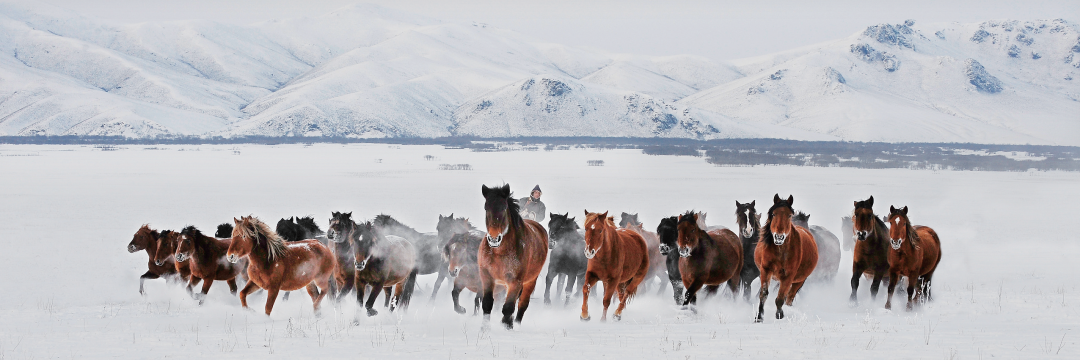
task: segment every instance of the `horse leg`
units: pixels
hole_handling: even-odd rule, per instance
[[[784,314],[782,310],[782,306],[786,303],[788,296],[792,287],[790,280],[781,279],[776,298],[775,302],[776,306],[776,319],[784,319]]]
[[[466,309],[459,305],[459,298],[461,291],[462,293],[463,286],[455,279],[451,293],[454,309],[456,313],[462,314],[466,314]]]
[[[236,295],[238,287],[236,282],[236,278],[234,276],[234,278],[226,280],[227,284],[230,288],[230,292],[232,295]]]
[[[618,285],[616,290],[619,297],[620,302],[615,311],[612,318],[616,321],[621,321],[622,312],[625,308],[628,298],[628,293],[627,289],[632,279],[630,281]]]
[[[588,300],[591,289],[596,283],[598,279],[593,273],[586,272],[584,281],[582,287],[581,291],[583,299],[580,317],[581,321],[589,321],[591,318],[588,311]]]
[[[896,287],[897,281],[891,281],[887,287],[887,298],[885,306],[885,309],[891,309],[891,301],[894,295],[894,292]],[[890,275],[891,278],[897,278],[900,276],[895,272],[891,272]],[[910,299],[910,293],[909,296]]]
[[[404,281],[393,286],[394,296],[390,306],[390,311],[393,312],[401,306],[400,302],[405,289]]]
[[[875,300],[883,277],[885,276],[885,272],[875,272],[871,285],[871,299]],[[898,282],[898,279],[890,278],[889,282],[890,284]]]
[[[685,308],[692,305],[696,305],[697,299],[697,293],[703,285],[703,283],[699,281],[692,281],[688,287],[687,285],[685,294],[684,299],[681,305]]]
[[[805,280],[801,282],[793,283],[792,284],[791,288],[788,292],[786,296],[786,305],[792,306],[795,298],[797,294],[801,289],[805,283]]]
[[[556,277],[557,281],[556,290],[556,297],[561,298],[564,292],[567,292],[566,297],[569,298],[569,291],[564,291],[564,285],[566,289],[572,289],[574,279],[567,274],[559,273]]]
[[[282,300],[284,301],[288,301],[291,293],[291,291],[287,291],[283,293]]]
[[[253,282],[249,280],[245,286],[239,293],[239,298],[241,302],[243,308],[248,308],[247,301],[247,296],[252,292],[260,288]]]
[[[603,283],[604,290],[603,303],[603,311],[601,319],[601,322],[606,322],[606,315],[611,302],[611,298],[616,293],[616,289],[619,285],[613,281],[604,280]]]
[[[382,290],[384,293],[384,308],[388,308],[389,307],[392,294],[391,293],[391,288],[383,288]]]
[[[524,283],[522,287],[521,294],[518,299],[517,303],[517,313],[514,321],[519,324],[522,322],[523,315],[529,306],[531,299],[531,295],[535,289],[536,281],[530,281]]]
[[[197,299],[199,300],[199,305],[203,304],[210,288],[215,281],[212,279],[203,279],[203,284],[201,292],[202,293],[197,295]]]
[[[579,278],[578,276],[564,275],[566,279],[564,307],[568,306],[575,283]],[[560,282],[559,287],[562,288],[562,284]]]
[[[441,286],[443,281],[448,277],[448,265],[446,266],[441,266],[438,272],[438,276],[433,288],[430,300],[432,302],[434,302],[437,294]]]
[[[336,280],[332,276],[328,276],[322,279],[317,279],[312,283],[317,286],[316,291],[319,293],[317,298],[312,297],[314,310],[317,315],[320,314],[320,308],[321,302],[325,296],[329,293],[332,286],[336,286]],[[309,296],[310,294],[310,288],[309,290]]]
[[[860,263],[853,263],[853,273],[852,277],[850,281],[851,289],[851,293],[849,301],[853,306],[857,304],[857,291],[860,282],[860,278],[866,270],[866,266]]]
[[[557,287],[557,291],[562,285],[563,279],[558,273],[554,273],[549,266],[548,272],[545,278],[546,288],[545,286],[544,301],[545,305],[551,305],[550,296],[550,291],[553,280],[557,277],[559,277],[559,282]]]
[[[663,292],[666,287],[667,282],[665,281],[664,280],[659,271],[656,275],[657,279],[659,279],[658,292],[657,290],[656,296],[661,296]]]
[[[706,292],[706,298],[710,298],[714,296],[718,293],[719,289],[719,285],[705,285],[704,288]]]
[[[516,304],[523,290],[523,285],[512,281],[506,285],[507,292],[502,309],[503,316],[501,321],[505,328],[509,330],[513,329],[513,318]]]
[[[147,272],[140,276],[139,291],[140,295],[145,295],[144,286],[144,281],[147,279],[156,279],[160,277],[160,275],[154,273],[148,270]]]
[[[384,289],[381,283],[371,283],[372,289],[365,304],[365,308],[367,312],[367,316],[371,317],[376,315],[379,313],[373,308],[376,300],[380,292],[383,292]]]
[[[761,285],[759,291],[759,306],[757,314],[755,319],[755,323],[759,323],[763,322],[764,304],[769,294],[769,277],[766,273],[762,272],[760,280]]]
[[[265,312],[268,317],[270,315],[274,304],[276,302],[277,296],[280,290],[279,285],[272,285],[270,289],[267,289],[267,298],[265,308]]]

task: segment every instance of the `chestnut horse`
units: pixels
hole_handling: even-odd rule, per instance
[[[390,312],[408,307],[415,284],[419,265],[417,251],[413,244],[404,238],[392,235],[382,235],[371,222],[357,225],[360,237],[352,242],[355,274],[354,287],[357,293],[357,302],[365,305],[368,317],[379,314],[373,307],[381,289],[389,296],[389,288],[394,288],[393,297],[388,299]],[[372,289],[367,301],[363,303],[363,298],[367,285],[371,285]]]
[[[775,277],[780,283],[776,300],[776,319],[783,319],[784,315],[782,309],[783,305],[792,305],[795,297],[816,266],[818,258],[816,243],[809,230],[792,224],[791,219],[794,212],[792,208],[793,196],[784,201],[776,193],[773,206],[768,210],[768,216],[755,251],[755,262],[761,272],[760,279],[759,308],[754,322],[763,322],[764,303],[769,293],[769,281]]]
[[[760,214],[755,211],[756,200],[749,203],[741,203],[736,200],[736,219],[739,229],[739,236],[741,241],[743,252],[743,265],[741,269],[740,277],[742,285],[742,291],[746,302],[750,301],[752,281],[760,276],[760,271],[755,262],[755,253],[760,235]]]
[[[169,230],[162,230],[159,236],[159,245],[154,257],[154,264],[160,266],[173,266],[175,270],[179,275],[181,281],[184,282],[194,281],[196,285],[201,279],[195,278],[191,278],[191,270],[188,262],[182,262],[176,261],[175,254],[180,242],[181,234],[177,232]],[[187,288],[188,292],[191,293],[191,284]]]
[[[872,299],[876,299],[880,284],[889,271],[888,252],[888,229],[885,224],[873,211],[874,197],[870,196],[867,200],[854,202],[854,210],[852,218],[852,228],[856,241],[854,248],[853,273],[850,282],[852,291],[849,300],[853,305],[857,303],[857,291],[861,276],[865,274],[873,276],[870,290]]]
[[[666,257],[662,256],[659,251],[660,240],[657,234],[644,229],[643,223],[638,220],[638,214],[631,214],[624,212],[621,215],[619,227],[632,230],[641,235],[646,242],[649,253],[650,264],[649,271],[641,284],[646,285],[656,276],[660,281],[660,285],[656,295],[661,294],[665,287],[666,281]]]
[[[687,306],[697,304],[697,291],[706,285],[719,285],[727,283],[734,299],[737,295],[741,280],[739,276],[743,262],[741,240],[731,231],[727,229],[722,229],[711,232],[707,232],[702,229],[707,228],[698,214],[690,211],[681,216],[678,224],[679,268],[683,284],[686,290],[686,297],[682,305]]]
[[[503,317],[501,321],[507,329],[512,329],[514,322],[520,323],[529,305],[530,298],[547,257],[548,249],[548,238],[546,230],[537,222],[524,219],[519,215],[519,207],[507,184],[499,188],[492,188],[482,185],[482,194],[485,199],[485,221],[487,233],[478,253],[478,263],[483,289],[482,307],[486,326],[489,320],[494,301],[494,289],[496,284],[504,285],[508,290],[502,309]],[[517,313],[515,318],[514,315],[516,302]]]
[[[642,236],[632,230],[616,228],[612,217],[607,216],[607,212],[601,214],[585,211],[586,217],[584,221],[586,246],[585,253],[588,263],[582,292],[583,296],[582,311],[580,317],[584,322],[592,319],[588,312],[588,298],[591,290],[599,280],[604,282],[603,310],[601,321],[605,321],[613,293],[618,292],[620,303],[612,317],[619,321],[626,305],[636,294],[639,285],[648,273],[650,264],[648,247]]]
[[[269,317],[280,290],[291,291],[306,288],[313,301],[313,307],[317,313],[319,306],[329,287],[336,264],[333,254],[324,246],[316,240],[308,240],[286,243],[263,222],[251,215],[238,220],[234,218],[235,227],[232,234],[232,241],[226,253],[226,260],[235,264],[246,256],[248,260],[248,283],[239,293],[242,306],[247,308],[247,295],[260,288],[267,290],[268,294],[264,311]]]
[[[891,301],[896,285],[899,281],[901,276],[907,277],[908,281],[907,294],[908,298],[907,311],[912,310],[915,301],[924,301],[930,299],[930,289],[932,277],[941,259],[941,247],[940,240],[937,234],[932,228],[924,226],[912,226],[908,218],[908,206],[898,209],[891,206],[888,221],[890,225],[889,235],[891,248],[888,255],[890,279],[886,309],[891,309]],[[917,294],[915,287],[918,281]]]
[[[657,233],[660,240],[659,250],[659,254],[665,258],[668,279],[672,286],[675,304],[682,305],[684,301],[684,290],[681,274],[679,267],[678,240],[678,216],[672,216],[670,217],[661,219],[657,228]]]
[[[156,230],[151,229],[147,224],[145,224],[137,230],[127,248],[130,253],[135,253],[139,251],[146,250],[148,257],[148,268],[147,272],[140,276],[139,291],[140,295],[145,295],[144,286],[145,279],[156,279],[165,276],[169,276],[177,274],[176,268],[171,264],[156,265],[155,258],[160,243],[159,239],[160,233]]]
[[[226,252],[234,240],[230,238],[219,239],[203,235],[195,226],[187,226],[180,233],[179,241],[176,247],[175,258],[178,263],[187,263],[191,273],[191,280],[188,286],[189,293],[201,278],[203,282],[201,294],[195,294],[195,298],[202,304],[210,288],[215,280],[222,280],[227,282],[231,293],[235,295],[237,290],[236,278],[247,266],[247,259],[241,259],[235,262],[225,261]]]

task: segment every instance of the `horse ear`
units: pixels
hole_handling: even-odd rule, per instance
[[[240,220],[237,220],[234,216],[234,220],[233,218],[235,224],[238,225],[240,224]]]
[[[901,211],[904,216],[907,216],[908,212],[908,207],[906,206],[902,208]]]
[[[604,218],[608,217],[608,213],[610,212],[606,211],[604,212],[606,213],[601,214],[601,217],[606,217]]]
[[[587,217],[589,213],[587,209],[585,209],[584,212]]]
[[[793,205],[793,195],[789,195],[789,198],[787,199],[788,205]]]
[[[897,210],[894,206],[890,206],[890,214],[892,213],[896,213],[897,211]]]
[[[704,230],[707,228],[705,221],[706,214],[704,213],[700,213],[695,216],[696,218],[696,225],[697,225],[699,229]]]
[[[491,190],[490,188],[485,185],[482,185],[482,193],[483,197],[487,198],[489,193]]]
[[[867,201],[868,202],[868,206],[872,207],[874,203],[874,199],[872,195],[871,195]]]
[[[511,193],[511,192],[509,184],[505,184],[500,190],[502,194],[500,194],[504,197],[509,197]]]
[[[735,202],[737,209],[741,210],[743,208],[743,204],[741,204],[737,199]]]
[[[773,202],[774,200],[774,205],[782,201],[778,194],[775,194],[774,197]]]
[[[750,208],[754,208],[756,201],[757,200],[754,200],[750,203],[749,204]]]

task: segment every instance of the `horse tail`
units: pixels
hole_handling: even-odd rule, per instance
[[[403,309],[407,309],[408,306],[415,288],[416,280],[418,272],[418,269],[414,268],[409,274],[405,282],[402,297],[399,301],[399,306]]]

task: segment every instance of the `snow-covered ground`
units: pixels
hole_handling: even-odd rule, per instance
[[[1080,237],[1072,232],[1080,172],[966,172],[797,167],[714,167],[701,158],[641,155],[640,151],[579,149],[547,151],[479,152],[430,146],[320,144],[269,146],[122,146],[111,152],[88,146],[0,145],[0,275],[0,359],[59,358],[129,358],[376,357],[394,355],[398,358],[686,358],[856,358],[1035,359],[1080,357],[1080,263]],[[543,285],[539,286],[523,323],[513,331],[481,329],[481,318],[454,314],[446,285],[432,304],[427,303],[434,277],[423,275],[414,305],[404,314],[383,313],[351,325],[358,306],[352,301],[325,307],[321,317],[314,316],[308,296],[297,292],[288,303],[279,301],[270,318],[260,312],[265,295],[252,296],[253,311],[242,309],[223,284],[215,284],[205,305],[199,306],[180,287],[157,280],[147,281],[147,297],[138,296],[138,276],[146,270],[146,253],[130,254],[124,249],[137,228],[145,222],[158,229],[178,229],[190,223],[207,230],[234,217],[251,214],[270,222],[293,215],[314,215],[324,229],[331,211],[351,211],[361,219],[385,212],[423,231],[433,231],[439,213],[483,219],[480,184],[497,185],[506,182],[521,196],[536,183],[543,187],[549,211],[581,217],[584,211],[639,212],[649,228],[660,218],[693,209],[709,212],[709,223],[734,227],[734,201],[757,200],[761,210],[774,194],[794,194],[796,209],[811,213],[811,224],[822,225],[839,235],[840,217],[851,212],[852,202],[874,194],[879,215],[891,205],[909,205],[913,222],[934,227],[942,237],[944,257],[934,279],[935,301],[913,312],[883,310],[884,297],[871,301],[866,283],[860,289],[860,306],[848,307],[851,253],[846,252],[834,283],[804,288],[785,319],[751,323],[756,306],[722,297],[703,300],[696,316],[672,306],[670,296],[642,295],[629,305],[621,322],[579,322],[579,299],[567,307],[542,304]],[[471,164],[471,171],[439,170],[439,164]],[[604,160],[604,166],[587,166],[587,160]]]

